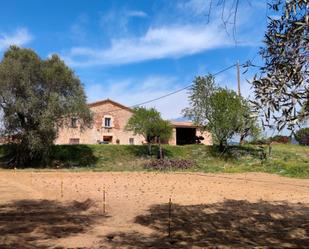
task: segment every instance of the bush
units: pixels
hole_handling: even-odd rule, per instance
[[[300,143],[298,144],[305,145],[309,145],[309,127],[307,128],[303,128],[297,131],[295,135],[295,139]]]
[[[269,144],[269,140],[264,138],[260,138],[262,139],[256,139],[249,142],[249,144],[256,145],[264,145]]]
[[[285,144],[290,143],[290,138],[287,136],[277,135],[275,136],[270,138],[270,141],[273,142],[279,143],[283,143]]]
[[[78,145],[56,145],[52,147],[49,165],[50,166],[57,168],[61,168],[82,167],[94,167],[98,159],[94,154],[94,151],[91,146],[80,144]]]
[[[147,163],[146,163],[144,167],[147,169],[155,170],[159,170],[178,169],[187,169],[193,167],[195,164],[195,162],[191,160],[187,160],[173,159],[174,160],[169,159],[163,160],[164,159],[160,159],[156,160],[153,160]]]

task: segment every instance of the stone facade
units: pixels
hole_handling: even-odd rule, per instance
[[[133,113],[131,109],[111,100],[105,100],[89,104],[90,109],[93,113],[93,118],[94,118],[92,127],[84,130],[80,130],[78,123],[75,128],[72,127],[68,128],[64,128],[60,129],[58,133],[58,137],[55,142],[57,144],[68,144],[72,143],[89,144],[96,144],[104,141],[113,144],[135,144],[142,144],[145,139],[141,136],[135,135],[131,132],[124,131],[125,126],[127,122]],[[106,118],[110,120],[108,126],[106,126],[105,122]]]
[[[93,113],[94,117],[94,121],[92,127],[83,130],[79,129],[78,120],[73,120],[71,127],[59,129],[57,138],[55,142],[57,144],[96,144],[100,142],[115,144],[135,144],[140,145],[146,142],[143,136],[135,135],[131,132],[128,132],[124,130],[126,124],[133,113],[133,110],[114,101],[108,99],[106,100],[100,101],[89,104],[90,109]],[[177,131],[177,127],[188,128],[196,128],[196,135],[201,135],[206,139],[202,140],[202,144],[211,144],[211,137],[209,133],[201,133],[198,129],[189,122],[172,122],[173,126],[173,138],[167,143],[177,145],[177,139],[176,135]]]

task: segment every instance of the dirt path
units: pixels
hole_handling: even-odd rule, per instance
[[[259,247],[285,247],[304,248],[309,247],[309,180],[304,180],[285,178],[274,175],[256,173],[238,174],[162,173],[67,173],[56,172],[41,173],[2,171],[0,177],[0,248],[141,248],[149,247],[158,248],[202,248],[216,246],[222,248]],[[172,199],[171,239],[167,238],[168,230],[168,198]],[[103,188],[106,192],[106,213],[103,215]]]

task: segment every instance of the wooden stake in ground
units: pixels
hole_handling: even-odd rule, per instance
[[[63,180],[61,178],[61,198],[63,198]]]
[[[172,205],[171,198],[169,198],[169,202],[168,215],[168,237],[171,238],[171,209]]]
[[[103,188],[102,199],[102,208],[103,216],[105,214],[106,210],[106,194],[105,187]]]

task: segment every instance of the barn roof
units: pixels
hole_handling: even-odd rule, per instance
[[[197,128],[198,126],[189,121],[171,121],[172,126],[176,128]]]

